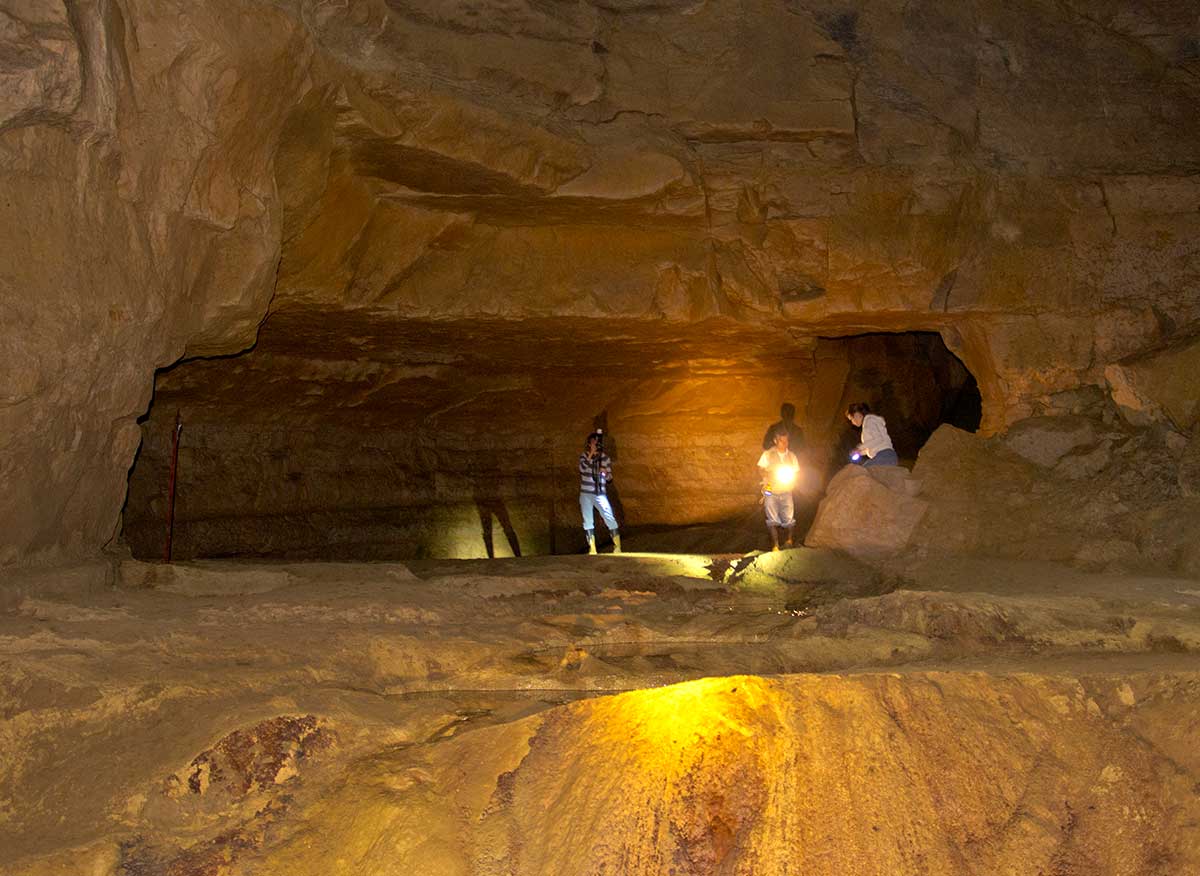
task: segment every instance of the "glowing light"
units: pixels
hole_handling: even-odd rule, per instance
[[[798,471],[795,466],[787,465],[778,465],[773,469],[772,476],[774,489],[783,490],[789,489],[794,485]]]
[[[760,678],[741,676],[735,677],[702,679],[659,688],[630,692],[615,698],[596,716],[603,722],[606,735],[621,739],[625,744],[640,747],[644,753],[653,757],[664,749],[697,745],[736,748],[740,739],[753,735],[753,714],[768,698],[769,686]]]
[[[856,462],[861,459],[861,454],[857,451],[853,451],[850,455],[851,460]]]

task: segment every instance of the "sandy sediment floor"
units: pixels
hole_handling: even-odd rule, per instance
[[[0,621],[0,871],[7,874],[430,873],[1182,873],[1200,869],[1200,582],[1086,574],[1053,565],[968,559],[913,562],[880,571],[822,551],[755,556],[641,555],[367,564],[123,563],[113,589],[22,598]]]

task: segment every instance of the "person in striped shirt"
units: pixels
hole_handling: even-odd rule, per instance
[[[613,539],[615,553],[621,553],[621,541],[617,522],[607,495],[607,488],[612,479],[612,462],[602,448],[603,432],[597,431],[588,435],[583,452],[579,459],[580,489],[580,504],[584,531],[590,555],[597,554],[594,525],[594,512],[599,511]]]

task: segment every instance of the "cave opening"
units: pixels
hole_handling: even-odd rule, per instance
[[[784,402],[795,406],[808,482],[797,501],[798,537],[812,519],[823,481],[845,461],[844,446],[855,437],[841,413],[851,400],[865,400],[886,416],[899,454],[907,464],[939,423],[978,428],[981,399],[974,378],[936,333],[916,332],[821,338],[723,323],[674,328],[580,320],[405,320],[381,311],[272,313],[252,350],[239,356],[191,360],[159,372],[152,408],[142,424],[143,444],[131,474],[122,535],[136,558],[157,559],[163,553],[172,432],[177,411],[182,419],[173,538],[175,559],[236,557],[300,560],[360,560],[510,557],[583,551],[577,461],[587,432],[603,425],[616,472],[611,497],[629,550],[676,553],[740,553],[765,547],[755,463],[766,431]]]
[[[911,468],[922,446],[940,425],[947,424],[971,433],[978,430],[982,421],[983,401],[978,382],[962,360],[949,349],[940,333],[924,331],[874,332],[819,340],[816,355],[831,386],[839,385],[834,375],[841,374],[841,395],[833,410],[830,460],[831,472],[843,464],[858,440],[857,432],[843,417],[849,403],[864,402],[885,419],[889,434],[902,464]]]

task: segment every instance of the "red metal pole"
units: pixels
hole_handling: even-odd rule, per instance
[[[168,563],[172,562],[172,539],[174,515],[176,480],[179,442],[182,428],[181,416],[178,410],[173,431],[172,453],[169,471],[166,539],[164,553],[164,562]]]

